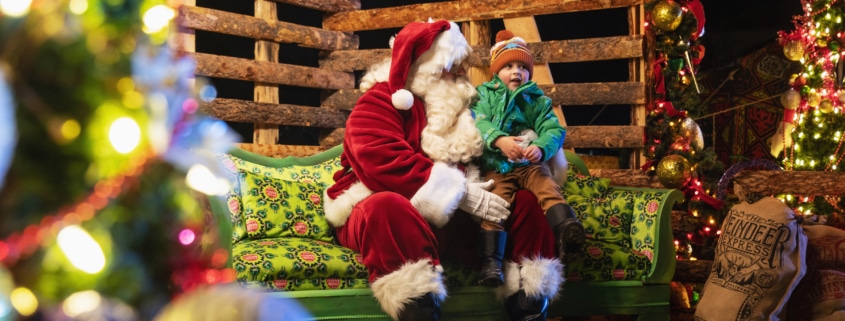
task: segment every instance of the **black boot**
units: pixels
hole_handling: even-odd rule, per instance
[[[493,231],[481,230],[479,234],[478,243],[478,249],[482,262],[479,284],[490,287],[502,286],[504,280],[502,268],[507,234],[505,231]]]
[[[440,302],[435,297],[433,293],[429,292],[420,297],[415,298],[410,302],[406,304],[400,312],[398,316],[398,321],[431,321],[440,320],[441,313]]]
[[[520,290],[506,299],[505,303],[507,312],[511,321],[533,321],[537,320],[542,321],[546,320],[549,303],[549,298],[544,297],[532,298],[528,298],[524,290]]]
[[[574,251],[584,243],[586,237],[586,233],[582,224],[578,219],[571,207],[565,204],[557,204],[549,208],[546,213],[546,218],[554,233],[555,237],[555,244],[561,255],[570,251]]]

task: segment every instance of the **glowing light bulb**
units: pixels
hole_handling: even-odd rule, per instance
[[[140,128],[133,118],[123,117],[114,121],[111,126],[109,132],[109,139],[115,150],[122,154],[127,154],[136,148],[140,142],[141,134]]]
[[[10,293],[10,300],[12,305],[18,313],[22,316],[27,316],[31,315],[36,312],[39,304],[36,296],[27,288],[22,287],[18,287]]]
[[[149,34],[158,32],[167,27],[172,19],[176,16],[175,10],[167,5],[157,5],[147,10],[143,15],[143,19],[144,25],[143,30]]]
[[[83,229],[76,225],[71,225],[64,228],[58,233],[57,240],[59,246],[65,255],[75,267],[87,273],[92,274],[102,271],[105,266],[105,256],[99,244]]]
[[[200,192],[210,195],[224,195],[229,191],[230,187],[228,180],[216,177],[206,166],[199,164],[194,164],[188,171],[186,178],[186,182],[188,186]]]
[[[87,312],[93,311],[101,305],[102,298],[98,292],[91,290],[86,290],[88,291],[77,292],[71,295],[63,302],[62,307],[63,312],[68,316],[72,318],[79,316]]]
[[[30,0],[0,0],[0,12],[11,17],[21,17],[25,15],[29,12],[32,1]]]

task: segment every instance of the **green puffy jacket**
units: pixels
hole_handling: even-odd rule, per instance
[[[516,162],[511,162],[502,154],[500,149],[491,145],[500,136],[519,136],[522,131],[528,129],[534,130],[539,137],[530,144],[539,147],[543,153],[543,161],[548,160],[563,146],[566,131],[560,124],[552,108],[551,99],[532,81],[527,82],[512,92],[508,90],[507,85],[495,74],[493,79],[477,87],[478,99],[472,108],[476,123],[484,141],[485,146],[481,162],[481,167],[483,171],[495,170],[501,173],[508,173],[515,167],[527,165],[528,161]]]

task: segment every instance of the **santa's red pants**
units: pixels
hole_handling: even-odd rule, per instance
[[[446,226],[436,230],[432,228],[406,198],[391,192],[378,192],[358,203],[353,209],[347,223],[336,231],[340,244],[361,253],[364,265],[368,268],[371,282],[398,269],[404,264],[428,259],[435,266],[440,264],[441,257],[450,260],[454,259],[470,265],[477,261],[475,242],[479,227],[471,218],[469,214],[458,211]],[[505,259],[518,264],[524,259],[547,258],[552,259],[556,258],[553,235],[535,196],[530,192],[522,190],[517,192],[511,208],[512,213],[504,224],[507,240]]]

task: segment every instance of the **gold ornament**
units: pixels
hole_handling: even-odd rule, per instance
[[[781,103],[784,108],[789,110],[793,110],[797,109],[800,103],[801,98],[799,93],[795,90],[790,88],[790,89],[783,93],[783,94],[780,98]]]
[[[689,77],[685,74],[680,77],[680,82],[685,86],[687,86],[691,84],[691,81]]]
[[[656,175],[661,183],[668,188],[674,188],[678,189],[684,186],[692,177],[692,167],[688,160],[682,156],[678,155],[668,155],[659,161],[656,171]]]
[[[818,107],[821,101],[821,96],[816,92],[809,92],[807,98],[807,104],[811,107]]]
[[[828,99],[823,99],[819,104],[819,110],[823,113],[828,113],[832,111],[834,107],[832,102]]]
[[[822,38],[817,38],[816,41],[817,46],[821,47],[823,48],[828,46],[828,42],[826,39]]]
[[[801,42],[797,40],[793,40],[786,43],[783,48],[783,51],[786,58],[792,61],[798,61],[803,58],[804,52],[804,48]]]
[[[683,14],[682,8],[677,2],[670,0],[661,0],[652,8],[652,23],[658,28],[664,31],[673,31],[679,26],[682,20]]]
[[[688,138],[691,145],[700,150],[704,148],[704,140],[702,132],[698,124],[690,117],[686,117],[681,124],[681,132],[683,137]]]

